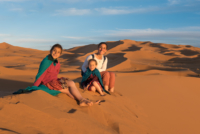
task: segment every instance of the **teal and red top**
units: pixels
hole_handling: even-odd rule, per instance
[[[46,88],[45,84],[55,79],[58,79],[57,76],[60,70],[60,64],[57,59],[52,59],[54,58],[50,55],[47,55],[42,61],[40,65],[38,73],[37,73],[35,81],[33,86],[32,87],[28,87],[25,89],[20,89],[12,94],[19,94],[28,92],[38,90],[42,90],[54,96],[58,95],[58,94],[62,92],[55,90],[50,90],[47,86]]]
[[[102,87],[103,91],[107,93],[107,94],[111,94],[109,92],[105,90],[102,80],[101,75],[98,69],[96,67],[92,72],[87,66],[87,69],[85,73],[84,72],[81,83],[82,86],[84,82],[89,78],[92,73],[93,76],[97,76],[98,79],[100,84]]]
[[[52,59],[54,58],[50,55],[49,55],[45,58],[44,58],[40,65],[38,73],[36,76],[36,79],[34,83],[34,86],[39,86],[41,84],[45,85],[47,83],[53,80],[58,79],[57,76],[59,74],[60,68],[60,64],[57,59]]]

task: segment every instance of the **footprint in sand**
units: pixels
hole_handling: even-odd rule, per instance
[[[124,96],[122,94],[116,91],[112,93],[111,94],[111,95],[115,96],[119,95],[117,96]]]
[[[120,93],[115,91],[116,92],[110,92],[110,95],[117,97],[118,96],[124,96]],[[100,99],[103,97],[110,96],[106,94],[107,95],[102,96],[96,95],[92,95],[99,98]]]
[[[118,121],[117,123],[114,119],[111,119],[113,118],[109,116],[111,115],[104,113],[105,118],[107,121],[108,126],[112,129],[118,133],[120,133],[120,129]]]
[[[0,104],[0,110],[2,110],[4,106]]]

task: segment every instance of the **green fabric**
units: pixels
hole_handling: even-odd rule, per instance
[[[58,94],[62,92],[55,90],[51,90],[47,87],[45,85],[41,85],[38,87],[36,86],[28,87],[25,89],[20,89],[12,94],[18,94],[25,93],[37,90],[42,90],[54,96],[58,95]]]
[[[87,80],[91,74],[92,74],[98,77],[100,83],[103,89],[103,91],[109,94],[111,94],[109,92],[105,90],[102,80],[100,72],[99,73],[98,69],[95,68],[95,70],[91,71],[88,67],[86,71],[83,75],[83,77],[81,83],[82,85],[83,83],[83,82]]]
[[[58,94],[62,92],[55,90],[51,90],[47,87],[44,85],[39,85],[38,87],[36,86],[28,87],[25,89],[20,89],[12,94],[19,94],[33,91],[38,90],[42,90],[54,96],[58,95]],[[41,63],[39,68],[38,75],[37,73],[35,81],[37,81],[40,77],[52,63],[52,61],[55,67],[56,63],[58,63],[58,61],[53,59],[54,58],[50,55],[49,55],[45,57]]]
[[[36,76],[35,81],[37,81],[40,77],[46,70],[47,68],[48,70],[48,68],[52,63],[52,61],[55,67],[56,63],[58,63],[57,58],[55,61],[51,55],[47,55],[43,60],[41,63],[39,68],[38,73]]]

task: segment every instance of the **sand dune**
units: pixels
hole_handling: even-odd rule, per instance
[[[58,59],[61,63],[61,71],[59,76],[67,77],[75,81],[78,88],[83,96],[94,101],[99,99],[106,100],[99,105],[95,105],[91,107],[81,107],[77,105],[77,102],[71,99],[64,94],[60,94],[56,97],[52,96],[45,92],[41,91],[36,91],[29,93],[17,95],[12,95],[13,92],[21,88],[25,88],[32,85],[38,70],[39,65],[41,61],[49,52],[26,48],[18,47],[5,43],[0,43],[0,86],[0,133],[4,134],[35,134],[40,133],[61,134],[72,133],[83,134],[87,133],[91,134],[95,133],[100,134],[184,134],[199,134],[200,116],[199,117],[200,109],[200,100],[198,96],[200,92],[199,80],[200,48],[195,47],[188,45],[176,45],[159,43],[145,42],[129,40],[122,40],[118,41],[109,41],[107,55],[109,61],[108,70],[116,72],[116,92],[101,98],[97,93],[92,93],[88,91],[83,92],[79,84],[81,79],[80,68],[87,56],[96,52],[97,44],[92,44],[64,50],[63,55]]]

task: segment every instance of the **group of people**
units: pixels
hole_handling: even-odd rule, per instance
[[[93,102],[89,100],[84,98],[80,93],[75,84],[73,81],[63,77],[59,78],[56,76],[59,74],[60,68],[60,64],[57,59],[61,56],[63,49],[61,45],[59,44],[54,44],[50,50],[50,54],[45,57],[41,63],[39,69],[37,76],[36,74],[36,79],[34,83],[35,88],[36,87],[44,86],[47,88],[51,90],[55,90],[66,94],[70,97],[78,101],[80,106],[89,106],[93,105]],[[88,56],[85,60],[81,68],[82,79],[81,84],[84,90],[90,90],[88,91],[98,92],[101,96],[105,96],[107,94],[105,93],[110,94],[110,92],[114,92],[115,76],[114,72],[110,72],[106,71],[108,62],[108,60],[105,54],[107,50],[108,46],[105,42],[101,42],[98,46],[98,52]]]

